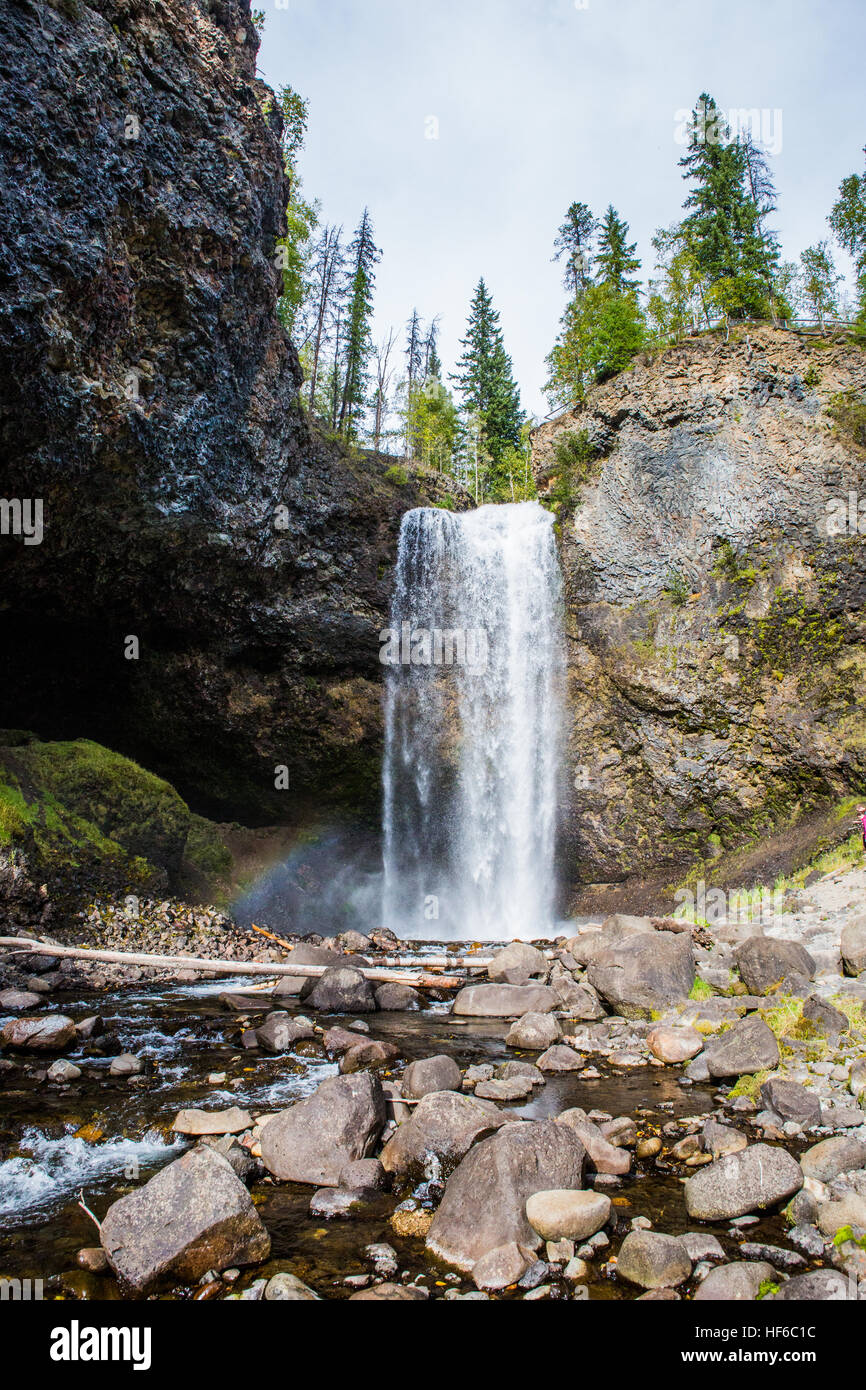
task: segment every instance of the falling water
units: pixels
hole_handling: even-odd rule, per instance
[[[554,861],[562,672],[561,585],[551,515],[535,502],[482,508],[462,514],[427,508],[407,512],[402,522],[387,660],[384,790],[384,921],[398,936],[434,939],[503,939],[549,935],[554,919]]]

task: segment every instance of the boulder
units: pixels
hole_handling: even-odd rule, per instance
[[[737,1022],[730,1029],[707,1040],[704,1052],[710,1079],[721,1079],[754,1073],[777,1066],[780,1060],[780,1051],[776,1037],[763,1019],[753,1014]]]
[[[726,1258],[723,1248],[717,1238],[709,1233],[695,1232],[688,1232],[675,1238],[683,1245],[692,1264],[695,1265],[703,1261],[714,1261],[723,1262]]]
[[[268,1280],[263,1296],[266,1301],[320,1301],[318,1294],[296,1276],[290,1273],[278,1273]]]
[[[763,1283],[768,1282],[779,1283],[778,1277],[772,1265],[763,1261],[736,1261],[710,1271],[694,1294],[694,1301],[755,1301]]]
[[[514,1076],[509,1078],[495,1079],[477,1084],[475,1088],[475,1096],[484,1100],[502,1102],[512,1102],[522,1100],[531,1095],[533,1088],[533,1083],[528,1077]]]
[[[846,1015],[819,996],[813,995],[805,1000],[801,1018],[809,1024],[814,1032],[819,1036],[835,1041],[849,1028],[849,1021]]]
[[[791,1197],[802,1188],[804,1175],[799,1163],[786,1150],[763,1144],[755,1144],[741,1151],[726,1155],[687,1178],[683,1188],[686,1208],[690,1216],[700,1220],[711,1221],[737,1217],[770,1208]]]
[[[688,997],[695,980],[695,964],[690,935],[650,932],[626,936],[618,943],[608,945],[587,968],[589,982],[610,1007],[627,1018],[650,1018],[652,1013]]]
[[[0,1032],[0,1046],[17,1048],[33,1051],[61,1051],[76,1038],[74,1021],[61,1014],[50,1014],[42,1016],[20,1017],[7,1023]]]
[[[257,1042],[266,1050],[275,1054],[287,1051],[299,1041],[315,1038],[315,1030],[309,1019],[298,1017],[293,1017],[284,1012],[277,1011],[268,1015],[263,1025],[256,1030]]]
[[[377,1197],[376,1190],[364,1188],[348,1188],[342,1187],[325,1187],[314,1193],[309,1206],[310,1217],[320,1220],[347,1218],[355,1214],[358,1209]]]
[[[495,1079],[500,1080],[508,1080],[516,1078],[528,1079],[534,1087],[545,1084],[545,1077],[539,1068],[532,1063],[518,1060],[509,1060],[495,1068]],[[488,1081],[490,1077],[480,1078]]]
[[[452,1057],[442,1054],[421,1059],[409,1064],[404,1071],[401,1084],[402,1095],[408,1099],[420,1099],[431,1093],[449,1091],[460,1091],[462,1084],[462,1075],[459,1067]]]
[[[514,1242],[535,1251],[541,1242],[526,1217],[526,1202],[535,1192],[556,1189],[580,1189],[583,1185],[586,1152],[576,1135],[566,1127],[546,1120],[530,1123],[507,1124],[497,1133],[472,1147],[450,1178],[427,1235],[427,1248],[436,1256],[468,1274],[489,1250]]]
[[[408,1285],[402,1285],[386,1282],[352,1294],[349,1301],[423,1301],[429,1298],[428,1290]]]
[[[587,1022],[598,1021],[605,1017],[605,1011],[597,992],[592,986],[584,982],[577,982],[568,977],[559,977],[552,985],[559,999],[562,1010],[572,1019]]]
[[[330,967],[334,965],[334,952],[324,947],[317,946],[303,942],[298,942],[291,951],[288,964],[295,963],[299,965]],[[273,996],[298,996],[310,982],[311,977],[305,976],[286,976],[279,977]]]
[[[47,1079],[56,1084],[69,1084],[82,1076],[82,1070],[74,1064],[64,1059],[56,1059],[47,1070]]]
[[[841,935],[841,953],[846,973],[852,976],[858,976],[866,970],[866,914],[862,914],[854,919],[845,926]]]
[[[774,1301],[853,1301],[859,1298],[855,1280],[850,1281],[840,1271],[828,1269],[821,1269],[793,1277],[783,1284],[777,1293],[770,1296]]]
[[[841,1135],[831,1137],[816,1144],[803,1153],[800,1160],[803,1172],[808,1177],[826,1183],[831,1181],[840,1174],[866,1166],[866,1144],[852,1136]]]
[[[281,1180],[308,1183],[317,1187],[338,1185],[342,1170],[348,1162],[370,1156],[375,1149],[386,1120],[385,1099],[381,1084],[373,1072],[361,1072],[354,1075],[329,1078],[321,1083],[315,1093],[274,1116],[263,1129],[261,1141],[262,1160],[269,1172]]]
[[[821,1124],[821,1100],[815,1093],[799,1083],[777,1077],[770,1077],[761,1087],[761,1096],[765,1106],[774,1112],[782,1122],[792,1121],[805,1127]]]
[[[745,1134],[735,1128],[722,1124],[710,1117],[704,1125],[701,1135],[702,1146],[705,1152],[711,1154],[713,1158],[719,1158],[729,1154],[739,1152],[748,1147],[748,1141]]]
[[[692,1268],[691,1260],[683,1244],[674,1237],[644,1230],[635,1230],[627,1235],[620,1249],[616,1267],[618,1276],[644,1289],[673,1288],[690,1278]]]
[[[541,951],[524,942],[514,942],[503,949],[495,952],[487,969],[489,981],[514,985],[526,985],[535,980],[545,981],[549,970],[549,963]]]
[[[374,990],[377,1008],[382,1011],[419,1011],[425,1007],[425,1002],[422,995],[411,986],[397,983],[383,983]]]
[[[495,1106],[482,1102],[475,1097],[452,1091],[428,1093],[414,1109],[410,1118],[401,1124],[382,1150],[381,1161],[386,1171],[400,1175],[423,1174],[430,1158],[435,1159],[443,1176],[449,1175],[473,1145],[502,1127],[507,1121]]]
[[[120,1054],[111,1061],[109,1068],[109,1075],[119,1077],[127,1077],[141,1074],[143,1070],[143,1063],[138,1057],[132,1054]]]
[[[542,1072],[557,1073],[575,1071],[585,1067],[586,1059],[570,1047],[563,1045],[554,1045],[544,1052],[538,1061],[538,1067]]]
[[[472,1278],[479,1290],[490,1291],[499,1291],[517,1283],[533,1262],[531,1255],[520,1248],[514,1241],[490,1250],[477,1261],[472,1270]]]
[[[147,1291],[160,1277],[169,1275],[187,1282],[197,1282],[208,1270],[255,1264],[268,1258],[271,1240],[246,1189],[226,1159],[210,1147],[196,1147],[168,1165],[138,1189],[111,1205],[101,1225],[101,1243],[111,1266],[121,1283],[139,1294]]]
[[[308,982],[301,991],[301,998],[308,1007],[318,1012],[348,1014],[375,1012],[377,1007],[375,996],[370,981],[356,969],[343,966],[333,966],[318,980]]]
[[[793,973],[812,980],[817,967],[814,960],[800,942],[758,936],[754,936],[741,943],[734,952],[734,958],[742,980],[751,994],[763,996],[783,981],[786,976]]]
[[[578,1242],[587,1240],[598,1232],[609,1221],[611,1210],[611,1201],[606,1195],[592,1191],[566,1190],[551,1190],[534,1193],[526,1202],[526,1216],[534,1230],[546,1241],[568,1240]]]
[[[399,1055],[399,1049],[392,1044],[372,1039],[357,1039],[355,1043],[342,1054],[339,1067],[341,1073],[350,1074],[366,1068],[391,1064]]]
[[[541,1052],[547,1049],[563,1035],[558,1021],[549,1013],[533,1011],[527,1013],[514,1023],[506,1036],[506,1044],[511,1047]]]
[[[862,1196],[855,1192],[847,1192],[840,1195],[836,1200],[820,1203],[818,1208],[817,1223],[821,1232],[832,1238],[841,1228],[850,1227],[859,1236],[866,1232],[866,1196]]]
[[[358,1044],[359,1038],[358,1033],[341,1027],[337,1026],[325,1030],[322,1039],[323,1044],[327,1052],[332,1055],[341,1055]]]
[[[39,1006],[42,1002],[40,995],[32,992],[15,989],[0,990],[0,1012],[15,1012],[34,1008]]]
[[[698,1054],[704,1046],[704,1038],[696,1029],[685,1027],[655,1026],[647,1035],[647,1045],[653,1056],[669,1065],[676,1065],[690,1060]]]
[[[193,1109],[186,1109],[179,1111],[171,1127],[175,1132],[189,1136],[228,1135],[240,1133],[252,1127],[253,1121],[248,1112],[237,1107],[232,1107],[223,1111],[215,1112]]]
[[[516,985],[487,983],[464,986],[458,993],[454,1001],[452,1011],[455,1016],[482,1017],[518,1019],[529,1012],[548,1013],[558,1007],[558,998],[554,990],[544,985]]]
[[[613,1145],[605,1138],[600,1129],[594,1122],[588,1120],[583,1110],[576,1108],[565,1111],[556,1117],[556,1123],[567,1126],[576,1134],[586,1151],[588,1168],[596,1173],[620,1176],[630,1171],[632,1159],[629,1153],[623,1148]]]

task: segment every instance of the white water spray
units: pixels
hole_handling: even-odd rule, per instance
[[[535,502],[481,508],[461,515],[428,508],[407,512],[402,521],[391,621],[394,638],[386,686],[386,747],[384,769],[384,922],[401,937],[490,940],[549,936],[553,925],[557,777],[560,755],[563,660],[561,583],[551,515]]]

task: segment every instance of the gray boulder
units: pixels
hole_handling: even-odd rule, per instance
[[[425,1007],[425,1002],[422,995],[413,987],[397,983],[384,983],[375,989],[375,998],[379,1011],[419,1011]]]
[[[441,1054],[432,1057],[420,1059],[408,1065],[403,1074],[401,1085],[402,1095],[408,1099],[420,1099],[430,1093],[449,1091],[460,1091],[462,1084],[462,1074],[456,1062],[449,1056]]]
[[[164,1168],[140,1188],[111,1205],[101,1226],[101,1243],[110,1264],[122,1284],[139,1293],[147,1291],[161,1276],[170,1275],[187,1282],[197,1282],[208,1270],[255,1264],[268,1258],[271,1240],[243,1183],[238,1179],[229,1162],[211,1147],[196,1147]]]
[[[808,1177],[824,1182],[829,1182],[842,1173],[863,1168],[866,1164],[866,1143],[847,1135],[837,1135],[822,1141],[811,1147],[802,1155],[800,1160],[804,1174]]]
[[[847,1016],[819,996],[813,995],[805,1000],[801,1018],[809,1024],[817,1035],[836,1042],[841,1034],[848,1031],[849,1023]]]
[[[742,980],[753,995],[766,995],[774,986],[778,986],[788,974],[796,974],[812,980],[816,969],[815,961],[802,944],[794,941],[755,936],[747,939],[733,953]]]
[[[338,1185],[343,1168],[349,1162],[370,1156],[375,1149],[386,1119],[385,1097],[378,1077],[369,1071],[330,1078],[322,1082],[314,1094],[274,1116],[263,1128],[261,1142],[262,1160],[269,1172],[281,1180],[308,1183],[318,1187]]]
[[[526,985],[535,980],[545,981],[549,970],[549,963],[541,951],[526,943],[520,942],[513,942],[503,949],[495,952],[487,969],[487,974],[490,981],[515,985]]]
[[[295,1018],[284,1012],[276,1011],[267,1016],[263,1025],[256,1030],[256,1038],[260,1046],[272,1053],[277,1054],[287,1051],[299,1041],[315,1038],[315,1031],[311,1022],[304,1018]]]
[[[586,1154],[577,1136],[566,1127],[549,1121],[505,1125],[498,1133],[474,1146],[451,1176],[427,1236],[427,1247],[433,1254],[468,1274],[487,1251],[514,1242],[535,1251],[542,1242],[525,1215],[526,1202],[533,1193],[544,1190],[582,1188]]]
[[[579,1070],[585,1066],[586,1062],[585,1057],[576,1052],[570,1047],[563,1045],[555,1045],[547,1049],[538,1060],[538,1067],[542,1072],[553,1073],[559,1073]]]
[[[500,1291],[518,1282],[533,1262],[530,1254],[519,1247],[517,1243],[513,1241],[505,1245],[490,1250],[477,1261],[472,1270],[472,1276],[477,1288],[486,1291]]]
[[[529,1012],[549,1013],[558,1006],[558,998],[554,990],[544,985],[516,985],[487,983],[466,986],[458,992],[451,1011],[457,1016],[517,1019]]]
[[[621,1246],[616,1267],[618,1276],[644,1289],[670,1288],[679,1285],[690,1277],[693,1268],[687,1251],[681,1242],[674,1237],[645,1230],[637,1230],[629,1233]]]
[[[838,1270],[822,1269],[795,1276],[787,1281],[771,1298],[775,1301],[857,1301],[858,1293],[855,1280],[850,1281]]]
[[[445,1091],[425,1095],[408,1119],[401,1124],[382,1150],[381,1161],[386,1171],[400,1176],[422,1174],[430,1158],[435,1159],[442,1175],[447,1177],[476,1142],[495,1132],[508,1122],[495,1106],[456,1091]]]
[[[700,1220],[711,1221],[736,1217],[767,1209],[791,1197],[803,1187],[804,1175],[799,1163],[785,1150],[764,1144],[755,1144],[744,1150],[730,1154],[701,1169],[686,1180],[683,1190],[686,1208],[690,1216]]]
[[[333,966],[320,979],[308,982],[301,990],[301,999],[311,1008],[318,1012],[352,1014],[377,1011],[376,1001],[370,981],[356,969],[343,966]]]
[[[688,997],[695,980],[695,963],[690,936],[663,932],[649,932],[626,936],[621,942],[608,945],[587,968],[589,982],[610,1007],[627,1018],[650,1018],[653,1013]]]
[[[0,1032],[0,1046],[36,1051],[60,1051],[69,1045],[76,1037],[74,1021],[66,1016],[55,1014],[49,1014],[44,1016],[16,1018],[7,1023]]]
[[[761,1086],[761,1094],[764,1104],[778,1116],[782,1122],[792,1121],[805,1127],[821,1124],[821,1100],[815,1093],[799,1083],[772,1076]]]
[[[14,1012],[38,1007],[42,1002],[40,995],[32,992],[15,989],[0,990],[0,1011],[7,1012]]]
[[[866,913],[857,917],[847,924],[841,933],[841,953],[846,973],[852,976],[858,976],[866,970]]]
[[[578,1108],[573,1108],[561,1113],[556,1119],[556,1123],[566,1126],[576,1134],[586,1151],[588,1169],[597,1173],[620,1176],[630,1171],[632,1162],[631,1156],[626,1149],[612,1144],[607,1140],[598,1126],[587,1118],[584,1111]]]
[[[756,1301],[762,1283],[769,1281],[777,1283],[778,1277],[772,1265],[764,1261],[737,1261],[711,1270],[694,1294],[694,1301]]]
[[[534,1051],[545,1051],[563,1035],[558,1021],[549,1013],[529,1012],[514,1023],[506,1036],[506,1044],[511,1047]]]
[[[707,1040],[704,1051],[709,1077],[715,1079],[735,1077],[745,1074],[751,1074],[777,1066],[780,1060],[780,1051],[776,1037],[763,1019],[755,1015],[739,1020],[730,1029]]]

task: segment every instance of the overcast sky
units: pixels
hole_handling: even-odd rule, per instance
[[[559,266],[551,263],[553,238],[569,204],[577,198],[600,214],[611,201],[630,224],[647,272],[652,270],[651,235],[679,217],[686,186],[681,179],[675,115],[707,90],[724,110],[756,108],[765,112],[779,194],[778,227],[786,260],[830,233],[825,220],[843,176],[864,169],[866,0],[587,0],[480,0],[279,0],[256,0],[266,17],[258,71],[273,87],[288,82],[310,102],[309,130],[301,170],[307,196],[321,200],[323,218],[354,228],[366,203],[383,253],[376,295],[376,336],[390,324],[402,326],[415,305],[424,317],[442,314],[442,357],[448,371],[455,362],[473,288],[482,274],[494,295],[526,408],[544,416],[544,358],[554,340],[564,301]]]

